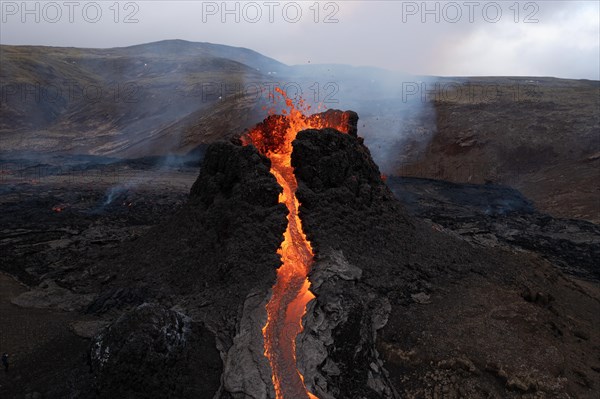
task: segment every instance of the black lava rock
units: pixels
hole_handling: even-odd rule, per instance
[[[150,397],[209,398],[219,389],[222,363],[215,345],[215,336],[200,324],[192,322],[190,318],[178,312],[156,305],[144,304],[125,314],[93,339],[90,356],[91,368],[99,398],[146,398]]]

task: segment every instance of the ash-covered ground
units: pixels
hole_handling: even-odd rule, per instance
[[[204,398],[270,398],[273,392],[260,343],[266,303],[279,261],[276,251],[285,227],[285,207],[277,202],[280,190],[269,170],[269,161],[253,148],[224,142],[210,146],[200,168],[186,162],[87,160],[4,161],[0,199],[2,214],[1,307],[0,347],[10,355],[11,369],[0,375],[0,396],[20,398],[136,398],[159,397]],[[292,159],[298,181],[301,218],[317,257],[310,278],[317,298],[308,307],[303,334],[298,339],[298,365],[310,390],[322,398],[594,398],[600,392],[598,256],[598,225],[554,218],[539,213],[516,191],[492,185],[462,185],[428,180],[389,178],[385,182],[360,138],[325,129],[302,132],[296,139]]]

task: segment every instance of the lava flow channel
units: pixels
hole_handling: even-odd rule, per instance
[[[331,127],[346,132],[346,126],[327,126],[333,124],[317,114],[309,117],[296,107],[282,90],[277,91],[285,100],[288,109],[283,111],[281,116],[271,120],[270,124],[263,124],[247,133],[242,139],[245,144],[254,144],[262,154],[271,160],[271,172],[283,189],[278,202],[285,204],[288,210],[287,225],[282,244],[278,250],[282,263],[277,272],[277,280],[272,289],[272,296],[266,307],[267,313],[267,322],[263,329],[265,352],[272,369],[272,379],[277,399],[319,399],[307,390],[303,376],[297,368],[295,339],[302,330],[302,319],[306,311],[306,305],[314,296],[310,289],[308,275],[313,263],[313,250],[304,232],[299,214],[299,202],[296,196],[297,182],[291,162],[292,143],[298,132],[305,129]],[[300,99],[300,107],[309,110]]]

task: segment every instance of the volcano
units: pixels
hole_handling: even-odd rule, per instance
[[[534,392],[558,398],[563,392],[585,393],[591,380],[583,365],[594,365],[593,356],[557,358],[558,354],[578,353],[578,341],[599,342],[593,328],[585,323],[599,306],[591,293],[564,278],[556,268],[542,260],[496,248],[480,248],[412,217],[394,197],[358,133],[355,112],[332,110],[310,116],[287,100],[284,113],[270,115],[263,122],[227,142],[213,143],[207,150],[200,173],[191,190],[188,202],[169,220],[119,250],[92,275],[93,280],[107,281],[99,276],[112,276],[109,284],[99,284],[92,289],[100,293],[87,309],[88,314],[105,318],[125,313],[93,339],[90,351],[92,379],[71,381],[90,397],[119,397],[126,393],[138,397],[153,394],[190,398],[262,398],[376,399],[426,395],[444,389],[456,396],[479,398],[492,396],[513,397]],[[564,362],[563,371],[545,365]]]
[[[484,247],[418,217],[394,197],[358,132],[358,115],[352,111],[330,110],[310,115],[310,110],[282,96],[283,106],[256,126],[230,139],[209,145],[186,202],[156,226],[97,255],[92,266],[83,270],[75,290],[49,284],[46,292],[68,293],[82,304],[86,321],[101,324],[78,348],[86,345],[85,353],[75,354],[69,370],[54,371],[52,377],[63,384],[47,384],[43,397],[110,398],[169,397],[203,399],[335,399],[421,397],[517,398],[536,397],[591,397],[597,388],[598,358],[588,348],[600,347],[597,320],[599,301],[593,285],[574,280],[545,259],[506,247]],[[76,201],[58,214],[50,207],[67,201],[43,203],[51,221],[74,214]],[[158,198],[139,194],[129,215]],[[421,188],[424,198],[431,188]]]

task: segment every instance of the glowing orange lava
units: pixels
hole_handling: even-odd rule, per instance
[[[272,296],[267,305],[267,322],[263,329],[265,352],[272,369],[272,379],[277,399],[319,399],[307,390],[303,377],[297,368],[295,339],[302,330],[302,318],[306,312],[306,305],[314,296],[310,289],[310,283],[307,277],[313,263],[313,250],[304,232],[299,214],[299,202],[296,196],[297,182],[291,162],[292,142],[300,131],[311,128],[318,129],[330,127],[347,133],[347,125],[341,118],[327,118],[320,114],[307,116],[303,113],[311,109],[300,100],[298,109],[282,90],[275,89],[285,100],[287,110],[283,110],[281,116],[273,116],[246,134],[242,139],[243,143],[255,145],[261,153],[271,160],[271,172],[283,189],[278,202],[285,204],[289,212],[287,217],[288,223],[281,246],[278,251],[283,263],[277,272],[277,280],[272,289]]]

